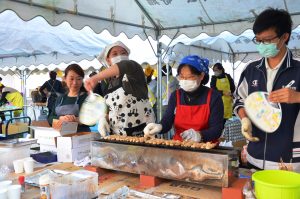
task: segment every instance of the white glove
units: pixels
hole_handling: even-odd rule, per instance
[[[200,142],[202,137],[199,131],[195,131],[194,129],[190,129],[186,130],[180,134],[183,140],[188,141]]]
[[[101,137],[105,137],[110,130],[110,127],[105,117],[101,117],[98,124],[98,132],[100,133]]]
[[[256,142],[259,141],[259,138],[255,137],[252,136],[252,125],[250,120],[248,119],[250,118],[245,117],[243,119],[242,117],[241,124],[241,131],[244,137],[248,140],[252,142]]]
[[[144,137],[149,137],[153,136],[158,133],[162,130],[162,125],[160,124],[150,123],[144,128],[143,133],[144,131]]]

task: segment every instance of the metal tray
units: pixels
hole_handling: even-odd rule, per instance
[[[21,138],[14,138],[16,139],[12,139],[0,141],[0,147],[16,147],[20,146],[29,145],[37,143],[37,139]]]

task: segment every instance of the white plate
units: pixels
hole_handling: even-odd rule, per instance
[[[107,108],[106,106],[105,99],[101,96],[97,94],[92,93],[87,97],[81,107],[79,115],[79,119],[82,124],[85,124],[90,126],[94,125],[98,122],[101,117],[105,117]]]
[[[270,95],[266,92],[255,92],[253,93],[252,93],[246,98],[245,103],[245,109],[247,114],[250,119],[258,128],[267,133],[271,133],[277,130],[280,125],[282,118],[282,112],[281,107],[279,103],[272,103],[268,101],[268,95]]]

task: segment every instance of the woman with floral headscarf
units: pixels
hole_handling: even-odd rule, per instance
[[[223,127],[223,102],[220,93],[208,87],[204,86],[209,80],[208,67],[209,61],[196,55],[190,55],[192,56],[187,56],[182,59],[177,71],[180,88],[173,92],[170,97],[167,109],[162,119],[159,124],[152,123],[148,124],[144,130],[145,136],[152,136],[158,133],[165,133],[169,131],[174,124],[175,131],[174,140],[186,140],[198,142],[216,141],[221,135]]]

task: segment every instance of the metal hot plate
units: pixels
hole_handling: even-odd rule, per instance
[[[227,155],[232,154],[237,154],[238,152],[237,150],[232,147],[216,146],[216,147],[211,149],[199,148],[195,148],[184,146],[175,146],[177,145],[169,146],[160,144],[156,145],[147,143],[135,142],[116,140],[110,140],[101,138],[94,141],[103,142],[130,145],[146,147],[163,148],[168,149],[183,150],[187,151],[202,152],[218,154],[225,154]]]
[[[99,140],[91,142],[91,161],[92,165],[107,169],[109,169],[126,172],[154,176],[175,180],[190,182],[201,183],[214,186],[222,187],[226,187],[229,185],[230,179],[236,171],[238,158],[237,151],[232,148],[224,147],[217,147],[213,149],[205,149],[180,146],[175,146],[155,145],[147,143],[143,143],[115,140],[99,139]]]

